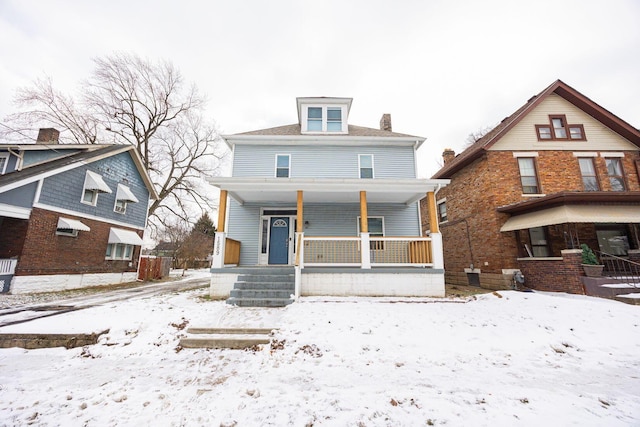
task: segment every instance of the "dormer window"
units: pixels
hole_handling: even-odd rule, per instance
[[[8,161],[8,153],[0,153],[0,175],[4,174],[6,170],[6,168]]]
[[[298,118],[302,134],[308,134],[343,135],[348,133],[348,117],[351,105],[352,98],[316,97],[306,97],[302,98],[297,98],[298,114]]]

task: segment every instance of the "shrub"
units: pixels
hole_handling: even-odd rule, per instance
[[[581,244],[582,252],[582,262],[583,264],[594,265],[598,265],[599,263],[595,254],[591,248],[590,248],[585,244]]]

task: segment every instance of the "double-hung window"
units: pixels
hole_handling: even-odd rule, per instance
[[[374,164],[373,155],[369,154],[359,154],[359,177],[361,178],[370,179],[374,178]]]
[[[318,132],[322,131],[323,119],[322,111],[322,107],[308,107],[307,130],[310,131],[318,131]]]
[[[290,154],[276,154],[276,172],[275,176],[279,178],[286,178],[290,177]]]
[[[442,200],[437,202],[437,206],[438,220],[439,223],[446,222],[448,219],[447,215],[446,200]]]
[[[599,191],[599,186],[598,182],[595,168],[594,163],[594,159],[590,157],[583,157],[578,159],[583,183],[584,191]]]
[[[4,174],[5,173],[8,161],[8,153],[0,153],[0,175]]]
[[[519,157],[518,162],[520,173],[521,182],[523,194],[540,194],[538,180],[535,163],[535,159],[532,157]]]
[[[529,234],[530,240],[532,247],[533,257],[546,257],[550,256],[547,236],[545,227],[535,227],[529,229]]]
[[[327,132],[338,132],[342,131],[342,112],[341,108],[327,108]]]
[[[623,172],[621,160],[620,158],[605,158],[606,167],[608,176],[612,191],[625,191],[626,189]]]
[[[118,243],[111,243],[107,245],[105,257],[106,259],[117,260],[131,260],[133,251],[133,245]]]
[[[112,193],[112,191],[109,187],[104,181],[101,175],[97,173],[87,170],[86,172],[83,191],[82,199],[82,203],[88,204],[93,206],[97,206],[98,193]]]
[[[539,124],[535,125],[537,136],[539,141],[548,140],[546,141],[557,140],[586,140],[583,124],[568,124],[565,115],[549,115],[549,124]]]

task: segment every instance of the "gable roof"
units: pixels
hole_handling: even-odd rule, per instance
[[[28,166],[21,170],[8,173],[0,176],[0,193],[10,190],[71,169],[125,152],[129,152],[147,188],[152,199],[157,199],[158,195],[150,178],[144,167],[140,158],[134,146],[129,145],[86,145],[84,150],[68,155],[56,158],[36,164]],[[22,147],[13,145],[12,148],[20,148]]]
[[[551,94],[556,94],[602,123],[609,128],[640,148],[640,131],[560,80],[556,81],[539,93],[531,98],[526,103],[489,132],[450,161],[435,174],[432,178],[448,178],[480,157],[494,144],[526,116],[530,112]]]

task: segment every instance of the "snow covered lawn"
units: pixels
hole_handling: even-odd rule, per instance
[[[207,291],[199,290],[121,302],[5,328],[1,332],[88,332],[111,329],[95,346],[66,350],[62,348],[36,350],[0,349],[0,425],[129,426],[414,426],[437,425],[538,426],[640,426],[640,307],[602,299],[555,294],[507,292],[481,295],[477,299],[452,301],[349,299],[331,300],[309,297],[284,309],[243,309],[200,298]],[[178,349],[179,338],[186,335],[186,327],[221,326],[279,327],[271,344],[251,351]]]

